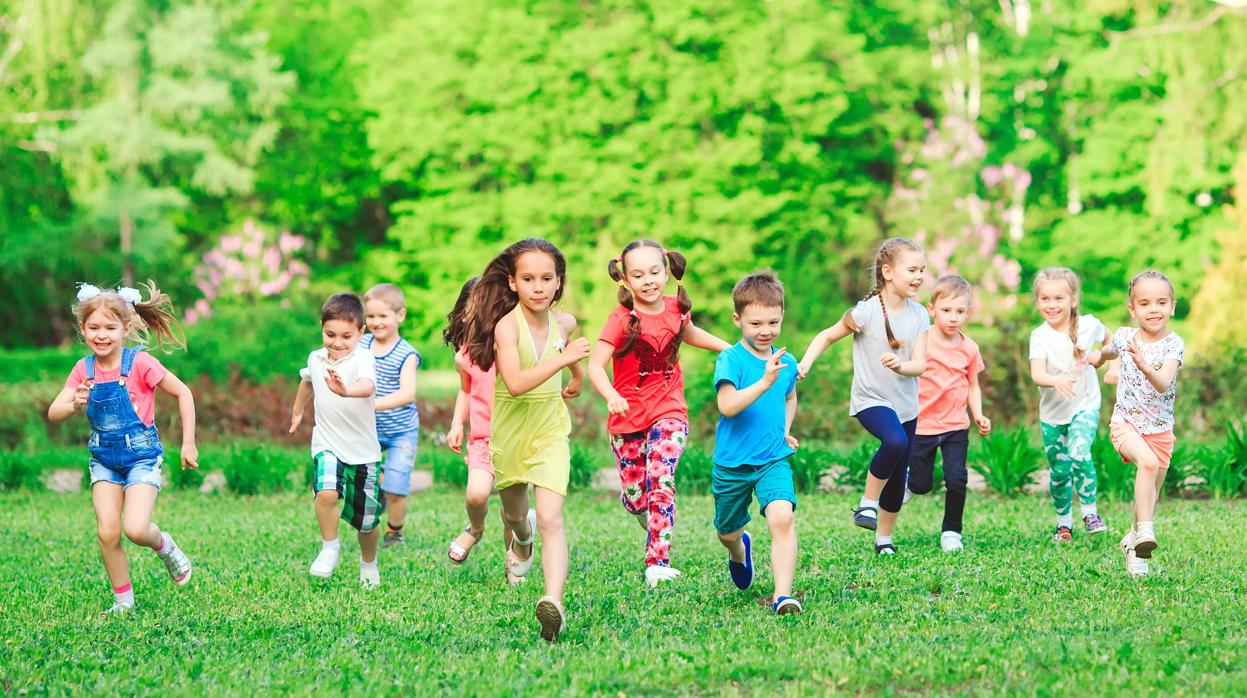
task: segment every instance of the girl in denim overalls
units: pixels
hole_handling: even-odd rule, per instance
[[[83,283],[73,310],[90,353],[79,361],[49,409],[49,418],[56,423],[84,411],[93,430],[89,442],[91,486],[102,558],[115,595],[115,603],[105,613],[123,613],[135,607],[128,562],[120,543],[122,531],[135,544],[153,549],[165,565],[173,581],[181,586],[189,581],[192,570],[190,560],[167,533],[163,532],[150,521],[161,480],[163,448],[154,424],[154,391],[157,386],[178,400],[183,427],[181,467],[198,468],[194,434],[195,418],[193,398],[188,387],[141,347],[124,348],[125,339],[141,339],[153,334],[159,346],[186,347],[168,297],[148,282],[149,299],[144,302],[139,291],[128,287],[107,292]]]

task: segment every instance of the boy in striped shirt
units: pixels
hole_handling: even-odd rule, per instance
[[[405,542],[402,530],[407,510],[411,476],[417,452],[419,421],[416,403],[416,372],[422,358],[412,345],[398,335],[398,329],[406,315],[404,294],[395,284],[383,283],[372,287],[365,295],[366,324],[369,331],[361,340],[361,345],[371,351],[376,361],[376,427],[381,448],[385,451],[381,489],[386,493],[388,514],[383,546],[387,547]]]

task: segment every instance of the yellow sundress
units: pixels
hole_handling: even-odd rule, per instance
[[[520,396],[513,396],[508,392],[500,372],[496,378],[494,406],[491,418],[491,436],[490,447],[498,490],[523,482],[566,495],[569,478],[570,462],[569,438],[571,427],[569,412],[561,395],[563,374],[561,370],[539,386]],[[515,318],[518,331],[518,350],[521,370],[532,368],[549,359],[556,351],[554,343],[562,337],[553,313],[548,313],[549,329],[545,345],[538,356],[532,335],[519,304],[509,316]]]

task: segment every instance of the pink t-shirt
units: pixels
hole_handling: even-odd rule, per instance
[[[613,387],[630,405],[626,416],[612,415],[608,416],[608,433],[625,434],[645,430],[660,419],[673,418],[688,422],[683,373],[675,355],[679,348],[676,336],[683,320],[676,296],[665,296],[663,313],[653,315],[637,312],[640,323],[639,334],[630,352],[613,360]],[[629,310],[620,305],[612,312],[598,338],[618,349],[626,344],[630,317]]]
[[[482,370],[469,358],[466,349],[460,350],[460,357],[469,380],[468,403],[470,440],[490,438],[491,433],[490,422],[493,406],[496,379],[495,368],[491,366],[489,370]]]
[[[136,355],[126,386],[136,413],[143,423],[149,426],[154,425],[154,411],[155,389],[169,371],[154,357],[145,351],[141,351]],[[65,383],[65,387],[76,388],[86,379],[85,359],[80,359],[74,367]],[[97,360],[94,383],[117,382],[120,378],[120,363],[116,369],[109,371],[100,370]]]
[[[951,347],[941,345],[937,338],[929,338],[927,345],[927,358],[925,371],[919,378],[919,413],[916,433],[922,435],[935,435],[968,428],[970,423],[967,412],[969,377],[983,371],[985,367],[977,344],[963,334],[958,345]]]

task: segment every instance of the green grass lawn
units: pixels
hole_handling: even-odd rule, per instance
[[[673,560],[685,576],[654,592],[641,579],[642,533],[609,494],[573,493],[567,515],[572,557],[567,599],[569,626],[557,646],[538,639],[533,607],[541,592],[539,565],[527,585],[509,589],[503,579],[495,500],[485,540],[462,568],[446,563],[445,546],[464,521],[459,492],[441,489],[417,496],[409,522],[409,544],[381,554],[382,588],[368,592],[357,588],[357,545],[343,526],[343,563],[332,580],[311,580],[306,571],[318,548],[310,497],[239,498],[167,491],[159,500],[156,521],[173,533],[195,561],[194,579],[186,589],[174,588],[154,554],[127,544],[139,609],[127,618],[100,618],[111,597],[96,546],[89,496],[21,492],[0,494],[0,576],[3,580],[0,671],[4,693],[181,694],[345,693],[383,695],[444,693],[473,695],[628,694],[1018,693],[1047,695],[1242,694],[1247,691],[1247,603],[1242,546],[1247,514],[1242,502],[1164,501],[1158,528],[1161,545],[1149,579],[1129,580],[1115,543],[1128,514],[1118,505],[1101,510],[1115,532],[1057,548],[1049,539],[1050,511],[1045,497],[1004,500],[971,495],[964,553],[948,556],[937,549],[941,500],[927,497],[913,501],[900,520],[898,557],[880,560],[871,554],[870,533],[851,527],[847,496],[803,496],[797,513],[801,547],[796,585],[807,612],[780,620],[770,615],[769,537],[760,519],[752,523],[759,574],[754,589],[740,593],[729,583],[712,529],[709,497],[682,497]]]

